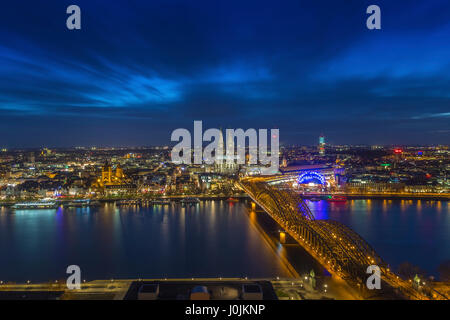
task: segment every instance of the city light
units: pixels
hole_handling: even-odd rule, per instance
[[[162,307],[165,318],[194,319],[267,317],[292,318],[307,316],[305,300],[313,300],[317,317],[326,309],[338,314],[327,300],[450,300],[449,223],[450,202],[449,87],[449,2],[444,0],[388,1],[370,4],[363,1],[251,1],[147,1],[139,0],[102,5],[90,0],[67,5],[59,1],[3,1],[0,55],[0,278],[0,300],[144,300],[145,317]],[[48,312],[18,307],[12,315],[27,310],[46,316]],[[295,310],[287,317],[278,312],[291,307]],[[155,302],[161,301],[177,301],[177,305]],[[84,316],[94,317],[89,310]]]

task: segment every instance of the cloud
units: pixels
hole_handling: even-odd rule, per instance
[[[425,114],[420,115],[416,116],[413,116],[412,119],[419,119],[436,118],[450,118],[450,112],[443,112],[445,113]]]
[[[237,2],[171,0],[151,1],[117,0],[107,6],[101,1],[80,0],[78,4],[82,10],[82,30],[73,33],[65,28],[65,1],[36,5],[29,1],[35,10],[23,10],[24,3],[9,2],[0,13],[0,120],[1,144],[23,144],[32,132],[39,132],[32,144],[76,144],[89,138],[104,144],[131,141],[144,144],[165,142],[172,127],[189,127],[193,120],[202,120],[212,127],[279,128],[288,142],[315,143],[318,133],[333,134],[333,141],[344,143],[380,142],[413,143],[449,142],[440,131],[446,130],[450,102],[449,49],[447,38],[450,29],[446,15],[450,6],[447,1],[423,1],[411,7],[394,1],[381,1],[382,15],[382,31],[368,31],[365,27],[367,1],[347,1],[344,6],[340,2],[320,0],[313,2],[288,1],[281,4],[269,0]],[[431,132],[426,135],[404,133],[412,131]],[[85,134],[84,139],[75,133],[81,128]],[[58,139],[53,136],[52,125],[58,132]],[[122,135],[115,134],[119,127]]]

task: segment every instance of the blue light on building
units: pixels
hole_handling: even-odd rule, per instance
[[[313,183],[325,185],[326,184],[326,180],[324,176],[324,175],[314,171],[309,171],[301,174],[298,179],[298,184],[304,184]]]

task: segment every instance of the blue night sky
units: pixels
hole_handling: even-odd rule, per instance
[[[450,2],[446,0],[400,1],[326,0],[293,1],[173,0],[55,1],[4,1],[0,14],[0,147],[74,146],[132,146],[169,144],[171,131],[181,127],[192,130],[194,120],[203,120],[205,128],[279,128],[281,143],[316,144],[319,134],[324,133],[328,142],[347,144],[450,144]],[[73,32],[66,28],[66,7],[71,4],[80,5],[83,29]],[[374,3],[381,7],[382,30],[366,29],[366,7]]]

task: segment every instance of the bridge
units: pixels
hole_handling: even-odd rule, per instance
[[[316,220],[314,216],[300,195],[286,185],[277,184],[277,177],[256,177],[241,179],[238,184],[249,196],[259,206],[270,216],[315,259],[334,276],[343,279],[353,287],[363,290],[366,286],[366,279],[370,276],[366,272],[368,266],[377,265],[381,270],[381,276],[382,282],[393,288],[398,293],[408,299],[446,299],[446,297],[431,289],[419,291],[414,288],[411,282],[402,279],[396,275],[389,269],[388,265],[364,239],[350,228],[343,224],[332,220]]]

